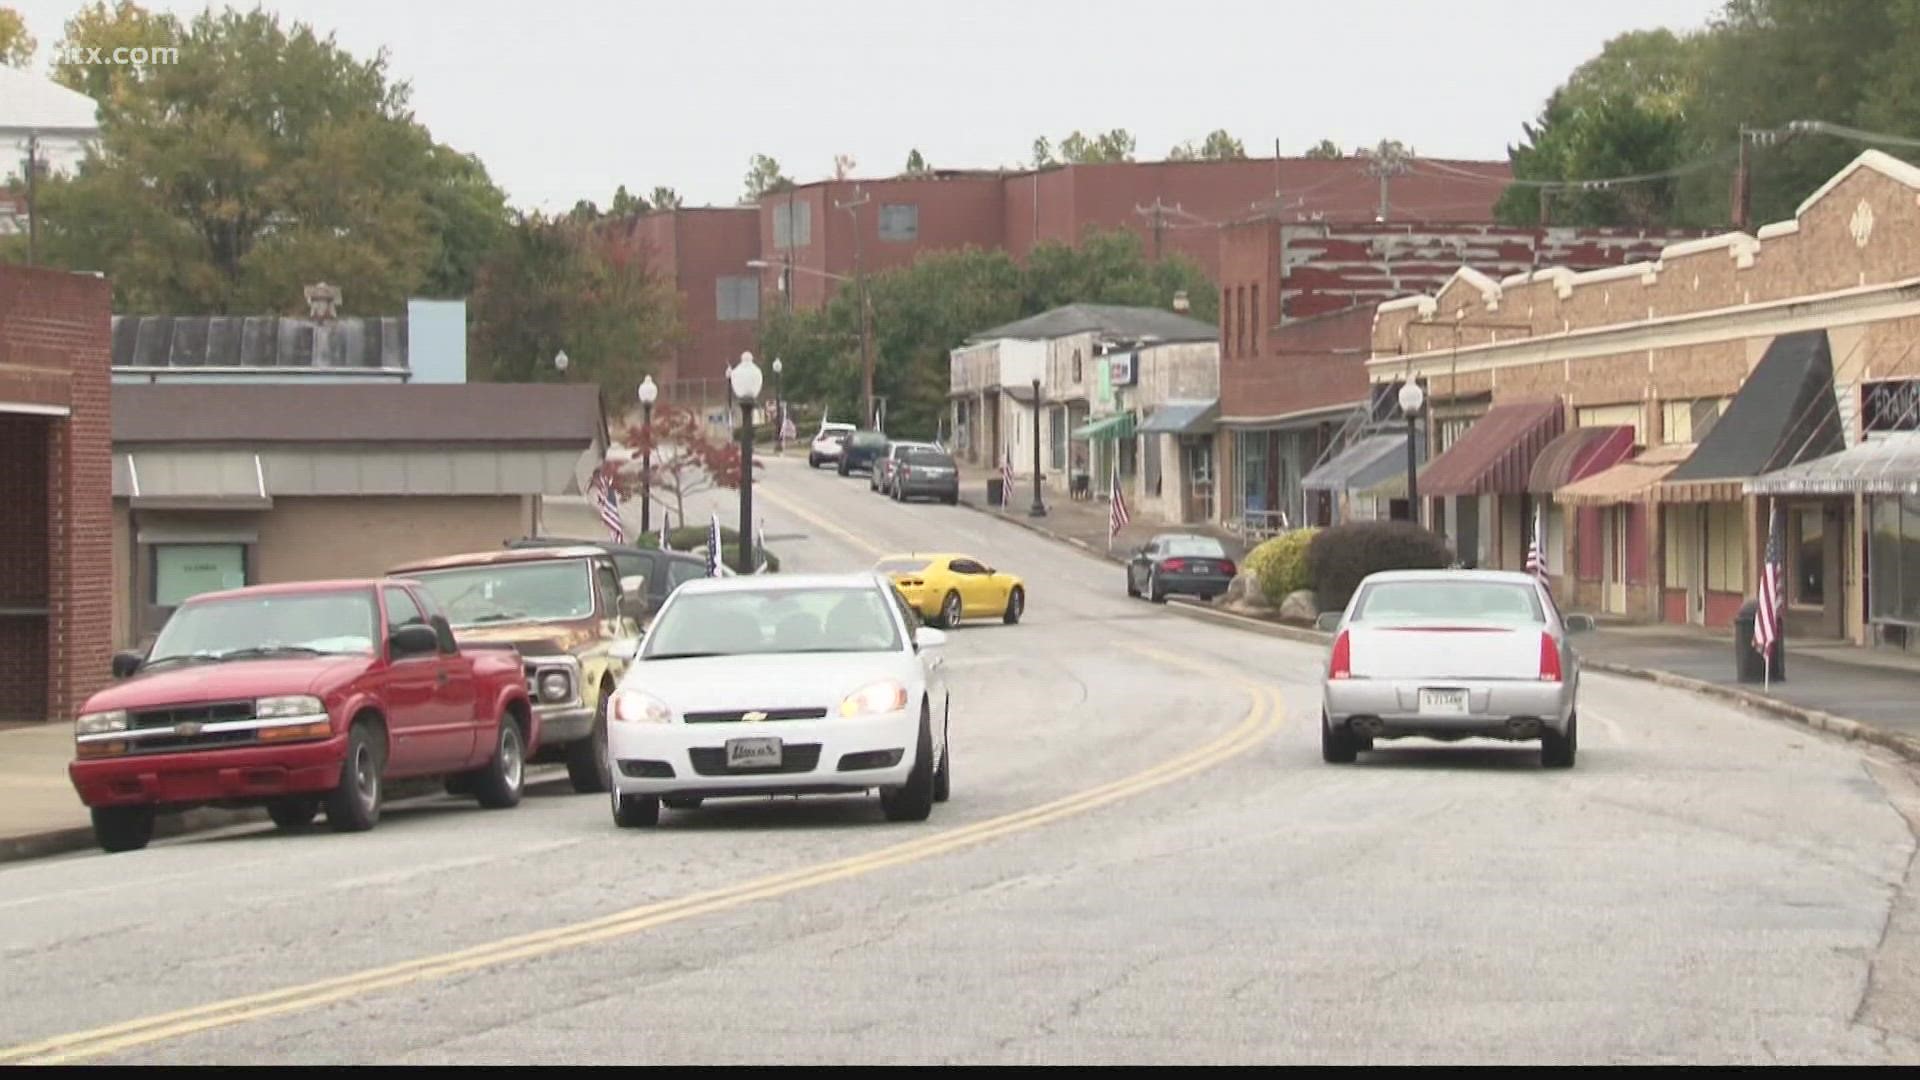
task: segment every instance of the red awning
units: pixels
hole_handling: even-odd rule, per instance
[[[1635,430],[1630,426],[1577,427],[1558,436],[1541,451],[1532,466],[1527,493],[1538,496],[1550,496],[1561,487],[1611,467],[1625,459],[1632,451],[1635,444]]]
[[[1564,411],[1558,401],[1537,401],[1494,406],[1446,451],[1433,460],[1419,476],[1420,496],[1468,496],[1527,493],[1532,466],[1541,452],[1564,428]]]

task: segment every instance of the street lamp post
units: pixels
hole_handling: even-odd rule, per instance
[[[1407,422],[1407,500],[1409,520],[1419,524],[1423,518],[1420,510],[1417,476],[1417,417],[1424,404],[1425,398],[1424,392],[1417,382],[1410,380],[1403,384],[1398,392],[1398,401]]]
[[[563,381],[566,379],[567,372],[570,366],[570,359],[563,349],[557,352],[552,361],[555,368],[559,373]]]
[[[770,365],[774,376],[775,414],[774,423],[776,427],[776,455],[784,455],[785,406],[782,384],[783,360],[777,356]]]
[[[642,516],[641,531],[643,535],[651,533],[650,513],[651,501],[650,489],[651,483],[651,466],[653,462],[653,439],[651,429],[651,413],[659,391],[650,373],[643,380],[638,389],[638,398],[642,407],[643,417],[642,451],[643,455],[641,476],[642,480]]]
[[[752,573],[752,481],[754,426],[753,410],[762,387],[762,373],[749,352],[743,352],[740,361],[729,374],[731,389],[742,411],[741,447],[740,515],[738,533],[738,572],[743,575]]]
[[[1029,511],[1029,517],[1045,517],[1047,512],[1042,500],[1041,487],[1041,380],[1036,378],[1032,380],[1034,417],[1033,424],[1033,478],[1032,501]]]

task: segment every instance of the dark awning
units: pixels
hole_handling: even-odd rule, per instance
[[[1349,491],[1367,489],[1406,469],[1405,452],[1409,437],[1405,433],[1373,435],[1360,440],[1306,475],[1301,481],[1301,487],[1309,490],[1332,491]],[[1400,493],[1404,497],[1404,482]]]
[[[1468,496],[1527,493],[1532,466],[1542,450],[1561,432],[1565,413],[1559,401],[1536,401],[1493,406],[1446,451],[1435,458],[1418,477],[1420,496]]]
[[[1746,479],[1836,452],[1845,446],[1834,388],[1834,374],[1826,331],[1816,329],[1777,336],[1691,457],[1674,470],[1658,489],[1662,501],[1727,501],[1740,499]]]
[[[1135,429],[1142,434],[1156,433],[1180,435],[1205,433],[1213,429],[1219,413],[1218,404],[1217,400],[1202,402],[1180,402],[1164,404],[1156,408],[1152,414]]]
[[[1527,489],[1529,494],[1547,496],[1564,486],[1617,464],[1630,454],[1634,445],[1635,430],[1628,426],[1599,426],[1578,428],[1565,432],[1546,446],[1536,459],[1531,471]]]
[[[1744,484],[1745,493],[1755,495],[1840,495],[1855,494],[1920,496],[1920,432],[1903,432],[1869,439],[1842,452],[1817,458],[1754,478]]]

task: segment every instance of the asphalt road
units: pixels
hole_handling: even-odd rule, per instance
[[[760,489],[771,544],[794,571],[865,566],[883,551],[961,549],[1027,578],[1031,607],[1022,625],[970,624],[952,638],[954,796],[924,825],[887,825],[872,798],[753,801],[665,815],[656,831],[616,831],[604,800],[543,782],[516,811],[489,812],[440,796],[394,806],[372,834],[283,836],[254,827],[164,842],[139,853],[64,857],[0,868],[0,1062],[165,1063],[1920,1063],[1920,912],[1912,886],[1919,797],[1910,772],[1821,735],[1648,684],[1589,675],[1583,686],[1582,758],[1573,772],[1541,771],[1535,748],[1404,743],[1343,768],[1319,762],[1314,684],[1321,650],[1205,624],[1123,595],[1121,570],[964,508],[894,505],[853,482],[778,461]]]

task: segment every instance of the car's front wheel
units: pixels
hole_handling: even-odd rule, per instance
[[[654,826],[658,821],[661,802],[657,796],[624,794],[615,789],[611,793],[612,813],[616,825],[621,828],[638,828]]]
[[[1024,611],[1024,589],[1017,586],[1011,590],[1003,615],[1004,624],[1011,625],[1018,624]]]
[[[887,820],[895,822],[924,821],[929,817],[935,797],[935,782],[929,711],[923,706],[916,751],[916,758],[906,783],[896,790],[881,792],[882,807]]]
[[[1323,711],[1322,718],[1322,745],[1323,759],[1326,763],[1341,764],[1353,763],[1357,760],[1358,746],[1352,733],[1344,727],[1336,728]]]
[[[607,711],[610,694],[603,688],[599,696],[592,728],[589,737],[567,745],[567,768],[570,782],[575,793],[586,794],[609,790],[611,782],[610,767],[607,758]]]
[[[151,841],[156,815],[155,809],[150,806],[125,806],[121,807],[96,807],[91,810],[92,827],[99,847],[108,852],[122,852],[142,849]]]
[[[337,832],[367,831],[379,822],[383,800],[383,745],[373,724],[362,722],[354,725],[351,730],[338,784],[325,798],[329,828]]]
[[[1570,768],[1574,766],[1577,754],[1578,722],[1577,713],[1569,716],[1565,733],[1561,734],[1549,728],[1542,729],[1541,756],[1543,766],[1549,768]]]

